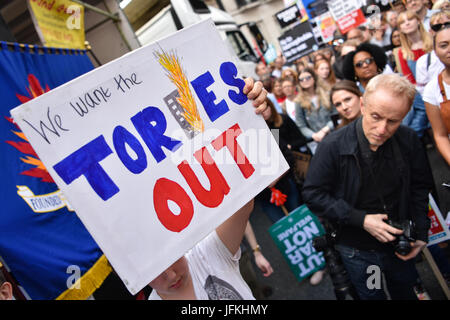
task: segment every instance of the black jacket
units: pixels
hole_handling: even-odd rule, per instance
[[[311,161],[303,188],[302,193],[303,198],[309,209],[318,216],[323,216],[339,224],[356,227],[363,228],[363,223],[366,212],[354,208],[359,192],[361,177],[361,167],[359,161],[359,148],[356,130],[357,120],[348,125],[328,135],[319,145]],[[417,239],[428,242],[428,230],[430,226],[430,221],[427,215],[428,209],[428,194],[432,187],[432,176],[426,153],[420,141],[415,132],[407,127],[400,126],[392,138],[396,140],[402,156],[404,167],[401,175],[403,180],[399,210],[403,210],[405,217],[411,218],[416,225]]]

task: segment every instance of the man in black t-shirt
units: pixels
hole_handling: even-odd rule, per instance
[[[427,216],[428,208],[428,194],[432,185],[431,172],[425,151],[415,132],[401,125],[402,120],[409,111],[415,95],[415,88],[405,79],[395,74],[375,76],[368,84],[361,102],[362,117],[343,128],[331,134],[322,141],[311,161],[302,193],[305,202],[312,212],[335,223],[339,228],[336,248],[340,252],[345,267],[361,299],[386,299],[382,288],[368,281],[375,265],[384,273],[389,293],[393,299],[417,299],[413,289],[417,276],[414,259],[427,243],[430,222]],[[409,220],[415,224],[416,241],[411,244],[411,252],[403,256],[394,250],[393,242],[404,232],[387,223],[387,219],[399,222]]]

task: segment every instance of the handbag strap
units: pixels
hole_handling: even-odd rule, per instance
[[[443,101],[447,101],[449,99],[447,99],[444,86],[443,81],[442,75],[445,70],[441,72],[438,76],[438,81],[440,89],[443,99]]]

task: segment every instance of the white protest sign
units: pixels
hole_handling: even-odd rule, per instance
[[[12,116],[24,133],[49,172],[130,292],[135,294],[208,234],[289,168],[262,116],[255,115],[254,108],[242,92],[244,84],[224,43],[210,19],[176,33],[156,43],[136,50],[24,104],[11,111]]]
[[[428,242],[427,246],[435,245],[436,244],[450,239],[450,231],[442,215],[440,210],[431,194],[429,194],[429,207],[428,216],[430,220],[430,228],[428,232]]]

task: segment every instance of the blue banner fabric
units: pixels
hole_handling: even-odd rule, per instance
[[[17,44],[11,48],[4,42],[0,42],[0,86],[1,90],[0,117],[0,202],[2,207],[0,211],[0,255],[9,267],[13,275],[31,299],[55,299],[59,298],[84,299],[95,290],[93,283],[98,287],[111,270],[98,265],[100,260],[105,266],[107,262],[98,246],[85,228],[63,196],[28,142],[26,138],[10,117],[9,110],[93,69],[93,65],[84,51],[63,49],[43,48],[43,52],[35,52],[26,45],[23,49]],[[91,278],[88,285],[84,282],[74,288],[68,289],[79,279],[87,275]],[[95,265],[98,270],[92,270]]]

